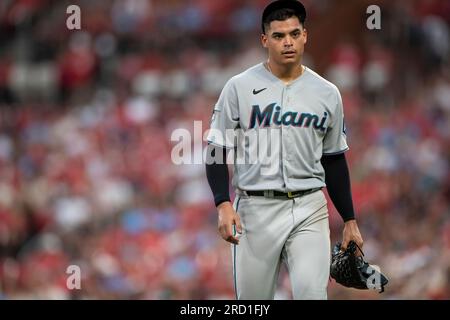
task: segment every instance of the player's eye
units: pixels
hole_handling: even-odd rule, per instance
[[[301,33],[299,32],[301,31],[296,31],[292,33],[292,36],[295,38],[299,37]]]
[[[274,33],[273,38],[278,39],[282,39],[282,35],[280,34],[275,34]]]

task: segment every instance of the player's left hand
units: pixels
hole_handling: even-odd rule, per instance
[[[346,250],[349,243],[349,242],[353,240],[362,250],[363,246],[363,240],[358,227],[356,220],[350,220],[346,222],[345,223],[343,231],[343,242],[342,240],[341,250],[344,251]],[[361,255],[361,251],[360,253],[358,249],[356,255]]]

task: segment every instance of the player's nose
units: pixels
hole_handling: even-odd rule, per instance
[[[286,47],[289,47],[293,45],[293,41],[291,37],[289,36],[288,36],[284,38],[284,43],[282,44]]]

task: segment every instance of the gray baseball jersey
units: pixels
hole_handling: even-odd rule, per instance
[[[260,63],[233,77],[226,83],[214,108],[210,129],[207,139],[210,144],[235,150],[233,186],[242,190],[276,190],[285,192],[303,190],[325,186],[325,173],[320,161],[322,155],[338,154],[348,150],[346,139],[343,108],[341,96],[336,86],[306,67],[302,75],[287,85],[275,76]]]

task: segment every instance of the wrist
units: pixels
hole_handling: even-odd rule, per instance
[[[218,208],[219,206],[220,205],[225,202],[230,202],[230,197],[227,195],[218,195],[220,196],[215,196],[214,202],[216,207]]]
[[[225,201],[221,202],[221,203],[217,205],[217,210],[219,211],[229,206],[231,206],[231,202],[229,201]]]

